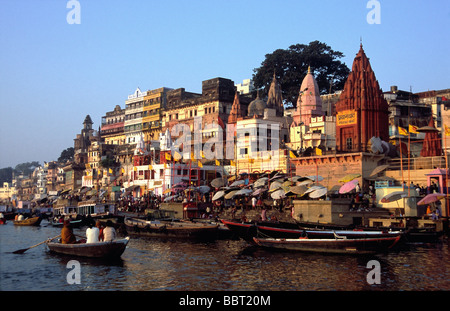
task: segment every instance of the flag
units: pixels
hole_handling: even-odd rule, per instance
[[[407,130],[406,129],[399,126],[398,129],[400,135],[404,135],[407,136],[408,134]]]
[[[220,166],[220,161],[216,159],[215,162],[216,166]]]
[[[445,136],[450,136],[450,127],[449,127],[446,125],[444,125],[445,132]]]
[[[137,172],[135,171],[137,171],[137,167],[133,167],[133,171]]]
[[[151,170],[152,170],[152,165],[148,165],[148,169]]]
[[[409,132],[414,134],[418,134],[420,132],[417,132],[418,127],[413,125],[409,125]]]
[[[190,156],[192,161],[196,160],[195,159],[194,152],[191,152]]]
[[[171,154],[167,152],[166,154],[165,152],[165,159],[170,161],[172,159]]]
[[[316,155],[322,155],[322,150],[319,148],[315,148]]]
[[[108,171],[110,174],[113,174],[113,171],[110,167]]]
[[[200,151],[200,154],[202,158],[206,158],[204,153],[201,149]]]
[[[122,173],[125,173],[125,169],[123,167],[121,170]]]
[[[296,158],[295,154],[291,151],[289,151],[290,157],[291,158]]]
[[[232,166],[236,166],[236,162],[235,162],[232,160],[230,160],[230,165]]]
[[[202,161],[198,161],[198,166],[202,168],[203,166],[201,162]]]
[[[254,159],[249,159],[249,163],[253,164],[254,163]]]

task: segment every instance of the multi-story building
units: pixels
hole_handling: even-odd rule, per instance
[[[136,143],[139,137],[141,136],[143,123],[142,121],[144,104],[144,96],[148,95],[147,92],[142,92],[138,87],[133,94],[129,95],[126,101],[125,116],[124,128],[125,138],[125,143],[130,144]]]
[[[102,141],[103,141],[107,144],[111,144],[120,145],[125,143],[124,122],[125,124],[125,109],[123,109],[118,105],[116,105],[113,111],[107,112],[105,116],[102,117],[101,133],[100,133]]]
[[[159,136],[161,132],[162,128],[162,122],[163,110],[165,109],[167,101],[167,92],[171,90],[170,88],[162,87],[154,90],[147,91],[147,95],[144,96],[144,103],[142,121],[142,130],[144,141],[148,142],[154,140],[159,140]]]

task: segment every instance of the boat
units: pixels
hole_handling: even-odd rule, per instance
[[[0,225],[6,224],[6,218],[0,218]]]
[[[83,221],[80,219],[78,220],[70,220],[70,226],[73,228],[79,228],[83,225]],[[56,221],[51,221],[51,225],[54,227],[62,227],[64,226],[64,222]]]
[[[260,236],[274,238],[297,239],[301,237],[307,237],[311,239],[331,239],[335,237],[335,235],[343,236],[349,239],[370,238],[392,237],[393,236],[402,235],[403,231],[381,230],[365,230],[361,229],[345,230],[337,230],[313,228],[303,228],[299,227],[295,224],[262,222],[258,223],[242,222],[222,220],[223,223],[240,237],[245,240],[251,243],[254,243],[254,237],[258,237]]]
[[[268,248],[297,251],[325,253],[344,254],[371,254],[380,252],[384,252],[392,248],[400,239],[400,235],[390,237],[372,238],[367,238],[349,239],[336,235],[334,239],[312,239],[308,238],[292,239],[260,238],[254,237],[253,239],[257,245]]]
[[[38,216],[39,217],[35,217],[27,218],[23,220],[14,220],[13,223],[14,225],[21,226],[39,226],[42,220],[42,218]]]
[[[169,237],[203,239],[213,239],[217,236],[218,228],[218,224],[214,224],[182,220],[149,220],[138,218],[125,218],[124,222],[126,230],[129,235],[145,236],[150,237]]]
[[[121,256],[125,250],[130,238],[126,237],[127,238],[115,240],[110,242],[87,243],[67,244],[63,244],[59,242],[54,242],[48,241],[47,244],[48,247],[51,252],[66,255],[76,256],[80,257],[101,258],[117,258]]]

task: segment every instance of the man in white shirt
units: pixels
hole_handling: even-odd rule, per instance
[[[89,224],[89,226],[86,231],[86,235],[87,239],[86,243],[98,243],[99,241],[99,229],[96,227],[92,227],[92,224]]]
[[[116,232],[114,228],[111,220],[108,220],[105,228],[103,231],[104,239],[105,242],[110,242],[116,239]]]

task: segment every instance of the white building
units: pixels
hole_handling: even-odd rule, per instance
[[[243,80],[243,83],[235,84],[237,92],[242,95],[252,93],[255,89],[253,83],[254,82],[250,79],[247,79]]]

